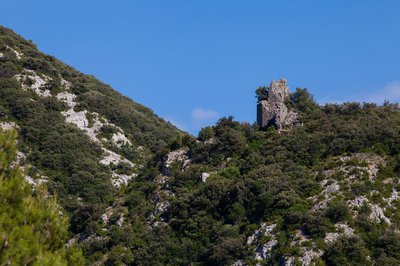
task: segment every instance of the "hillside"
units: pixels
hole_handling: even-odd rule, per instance
[[[364,265],[400,265],[400,186],[400,110],[397,104],[350,103],[318,105],[308,90],[299,88],[291,92],[283,79],[257,90],[259,124],[240,123],[229,117],[221,119],[216,125],[203,128],[197,137],[182,133],[144,107],[121,95],[92,77],[84,75],[54,58],[40,53],[31,42],[27,42],[6,28],[0,28],[0,126],[4,129],[16,128],[19,133],[17,161],[25,172],[25,179],[35,187],[44,183],[52,194],[58,194],[60,204],[70,216],[70,235],[68,246],[77,242],[83,251],[87,265]]]
[[[290,97],[290,103],[300,115],[301,124],[289,130],[278,131],[273,126],[262,132],[257,125],[236,122],[231,118],[223,118],[213,127],[204,128],[197,139],[188,139],[154,162],[153,167],[130,184],[125,201],[129,213],[142,213],[152,225],[151,229],[143,228],[140,242],[120,241],[125,245],[135,243],[133,250],[133,264],[186,265],[196,261],[199,265],[394,265],[400,264],[399,205],[399,190],[400,112],[397,105],[387,104],[383,105],[354,103],[317,105],[307,90],[298,89]]]
[[[114,202],[121,188],[125,186],[129,180],[135,177],[157,150],[167,145],[181,133],[173,126],[156,115],[149,109],[120,94],[107,85],[90,76],[85,75],[54,58],[38,51],[33,43],[25,40],[7,28],[0,27],[0,126],[4,129],[16,128],[19,133],[17,161],[22,167],[30,170],[26,174],[27,180],[34,186],[45,182],[51,194],[57,194],[62,205],[72,216],[72,229],[74,233],[82,233],[92,226],[92,222],[97,221],[108,206]]]

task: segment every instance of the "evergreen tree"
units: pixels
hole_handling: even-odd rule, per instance
[[[19,167],[12,164],[15,158],[15,147],[16,131],[8,131],[4,132],[0,130],[0,265],[83,265],[84,261],[80,250],[75,247],[66,247],[66,242],[68,235],[68,226],[67,219],[58,206],[55,197],[49,197],[44,187],[37,187],[33,196],[32,188],[24,179],[23,173]]]

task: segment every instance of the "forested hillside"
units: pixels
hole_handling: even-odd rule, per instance
[[[33,43],[25,40],[7,28],[0,27],[0,127],[6,130],[13,128],[19,132],[17,160],[22,167],[30,169],[25,178],[35,187],[45,183],[51,195],[57,194],[61,205],[71,216],[71,231],[85,238],[87,232],[96,228],[107,207],[113,204],[127,183],[134,178],[158,149],[165,146],[181,133],[173,126],[157,116],[149,109],[116,92],[109,86],[64,64],[53,57],[39,52]]]
[[[66,246],[69,234],[68,230],[69,228],[68,220],[65,213],[62,213],[54,197],[49,198],[44,187],[37,188],[35,195],[32,195],[32,188],[24,179],[23,171],[15,161],[16,150],[15,143],[16,134],[13,130],[4,132],[0,128],[0,244],[0,265],[84,265],[84,259],[80,250],[72,245]]]
[[[221,119],[215,126],[204,128],[197,139],[188,138],[171,146],[171,152],[164,152],[149,166],[147,171],[130,183],[125,198],[125,206],[131,215],[132,230],[138,235],[132,239],[121,238],[119,245],[132,245],[133,264],[186,265],[196,261],[200,265],[310,265],[396,265],[400,264],[399,211],[399,191],[400,112],[397,105],[386,104],[382,106],[354,103],[317,105],[307,90],[298,89],[291,97],[291,101],[301,116],[302,125],[279,133],[274,127],[261,132],[256,125],[235,122],[232,118]],[[150,220],[151,226],[138,227]]]
[[[106,85],[69,67],[52,57],[40,53],[32,43],[24,40],[6,28],[0,28],[0,126],[4,129],[15,128],[19,133],[16,163],[23,168],[25,177],[35,190],[47,185],[50,196],[58,195],[59,206],[70,218],[68,246],[76,244],[82,249],[87,265],[361,265],[400,265],[400,186],[400,107],[396,104],[351,103],[318,105],[308,90],[300,88],[288,95],[280,105],[280,111],[292,120],[291,127],[285,127],[288,123],[266,123],[262,130],[257,124],[236,122],[232,117],[222,118],[216,125],[203,128],[196,137],[179,131],[144,107],[119,94]],[[265,101],[272,86],[256,90],[259,100]],[[264,112],[273,106],[266,103]]]

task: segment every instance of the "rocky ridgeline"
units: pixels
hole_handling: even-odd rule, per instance
[[[281,79],[277,81],[272,81],[269,87],[263,87],[257,90],[258,99],[257,112],[257,119],[258,125],[262,128],[266,128],[272,126],[276,127],[279,130],[298,124],[298,115],[296,111],[288,108],[285,102],[290,99],[290,91],[287,85],[287,80]]]

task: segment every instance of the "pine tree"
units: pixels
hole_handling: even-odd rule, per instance
[[[48,196],[44,187],[37,187],[33,193],[32,188],[25,180],[22,172],[19,166],[14,166],[12,163],[15,157],[16,149],[16,133],[14,130],[4,132],[0,130],[0,265],[84,265],[84,260],[81,251],[75,247],[66,247],[66,242],[68,235],[68,222],[67,217],[63,214],[58,205],[55,197]]]

